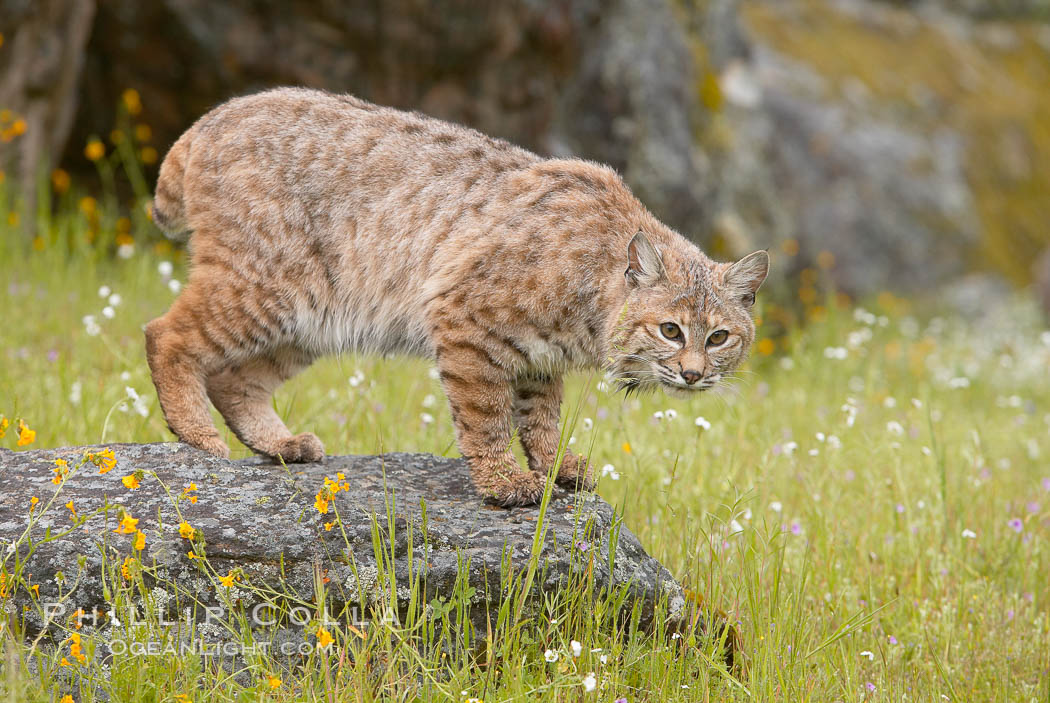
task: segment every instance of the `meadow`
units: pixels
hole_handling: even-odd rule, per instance
[[[483,658],[416,652],[381,627],[343,636],[291,667],[262,655],[245,661],[240,672],[225,672],[203,657],[110,655],[101,630],[78,631],[76,658],[67,642],[25,641],[19,635],[19,614],[9,612],[0,634],[0,697],[12,701],[362,700],[605,701],[1050,701],[1050,333],[1032,305],[1020,299],[986,317],[970,320],[915,307],[889,293],[859,305],[819,291],[819,274],[811,271],[803,324],[773,325],[783,314],[766,295],[756,310],[763,322],[753,360],[726,389],[689,400],[616,394],[598,373],[573,376],[563,409],[569,442],[603,469],[597,492],[623,513],[625,524],[707,608],[724,612],[740,633],[747,661],[743,670],[728,670],[710,642],[680,642],[640,630],[602,627],[590,603],[569,594],[549,608],[557,617],[525,618],[489,632]],[[0,196],[0,412],[8,423],[0,446],[18,450],[93,443],[170,441],[144,361],[142,326],[167,309],[187,275],[184,253],[163,242],[142,215],[122,219],[104,203],[66,193],[55,215],[40,218],[37,238],[28,239],[7,195]],[[274,406],[294,431],[316,431],[330,453],[374,453],[394,450],[457,454],[449,414],[438,383],[423,361],[346,356],[321,361],[279,390]],[[249,455],[228,435],[235,456]],[[6,551],[3,574],[14,567]]]

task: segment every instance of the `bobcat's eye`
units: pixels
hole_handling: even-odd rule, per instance
[[[728,337],[728,331],[724,330],[717,330],[708,337],[707,346],[718,346],[724,343]]]
[[[680,328],[677,324],[670,322],[665,322],[660,325],[660,330],[662,335],[669,340],[676,341],[682,339],[682,333]]]

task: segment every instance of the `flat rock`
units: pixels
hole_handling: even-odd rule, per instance
[[[115,533],[122,510],[134,517],[146,540],[141,559],[156,586],[196,594],[199,606],[219,603],[214,582],[204,577],[199,561],[188,557],[190,542],[179,534],[179,522],[186,521],[203,535],[208,564],[220,575],[239,568],[246,581],[313,602],[316,579],[325,579],[330,611],[391,601],[389,579],[380,578],[384,565],[377,565],[375,544],[381,544],[396,574],[397,606],[407,607],[411,574],[418,575],[426,599],[451,598],[459,574],[466,572],[474,590],[469,616],[475,630],[484,633],[487,621],[495,623],[510,572],[520,575],[528,568],[541,515],[538,507],[500,508],[488,504],[473,491],[465,461],[422,454],[393,453],[380,456],[330,456],[322,463],[284,466],[257,459],[222,460],[179,443],[105,445],[115,452],[116,468],[102,475],[90,462],[73,471],[50,508],[42,510],[58,487],[52,483],[55,458],[76,466],[87,452],[105,448],[88,446],[19,452],[0,449],[0,547],[26,561],[21,574],[31,574],[43,603],[65,594],[77,608],[107,610],[106,579],[112,584],[114,566],[133,553],[133,535]],[[627,610],[637,606],[643,627],[652,627],[660,618],[673,630],[687,618],[683,590],[664,566],[648,555],[611,506],[594,494],[555,490],[543,518],[535,580],[527,602],[537,606],[543,593],[565,588],[587,569],[593,570],[595,593],[623,588],[628,594]],[[326,477],[335,479],[340,472],[348,489],[337,492],[327,514],[319,513],[314,500]],[[33,608],[25,609],[27,629],[36,632],[47,625]],[[132,491],[120,479],[140,471],[140,486]],[[84,521],[73,530],[69,500]],[[27,606],[28,593],[20,589],[12,601]],[[30,527],[30,500],[40,499]],[[23,536],[27,529],[35,542],[31,553]],[[69,529],[65,535],[44,541],[49,528],[52,536]],[[197,492],[183,492],[193,482]]]

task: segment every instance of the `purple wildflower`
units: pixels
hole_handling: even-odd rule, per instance
[[[1012,518],[1007,523],[1010,528],[1011,529],[1018,533],[1022,532],[1023,528],[1023,521],[1019,518]]]
[[[868,691],[871,692],[875,692],[876,688],[876,686],[871,682],[867,682],[865,685]]]
[[[897,645],[898,641],[896,637],[892,635],[888,635],[888,640],[889,644],[893,645]]]
[[[902,503],[898,503],[895,508],[897,513],[902,515],[905,511],[905,507]]]
[[[581,552],[586,552],[590,550],[590,544],[585,540],[578,540],[575,545],[577,550]]]

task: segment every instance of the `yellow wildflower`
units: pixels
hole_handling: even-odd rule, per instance
[[[74,502],[75,501],[71,500],[65,504],[65,507],[70,510],[72,514],[72,518],[76,518],[76,510],[74,506]]]
[[[129,580],[131,579],[130,568],[129,568],[134,562],[134,558],[129,556],[130,557],[126,557],[121,567],[121,573],[124,579]]]
[[[38,599],[39,599],[39,588],[40,588],[39,584],[34,584],[30,586],[30,588]]]
[[[93,138],[85,145],[84,154],[87,159],[91,161],[97,161],[105,156],[105,146],[100,140]]]
[[[130,516],[128,513],[123,513],[119,526],[113,531],[119,534],[134,534],[137,530],[137,524],[139,520]]]
[[[191,550],[187,552],[187,555],[190,560],[196,559],[200,558]]]
[[[124,485],[130,490],[133,490],[138,488],[140,484],[138,479],[136,475],[132,474],[124,477],[121,480]]]
[[[145,142],[150,140],[152,136],[152,131],[148,124],[140,124],[135,125],[134,131],[135,137],[138,141]]]
[[[34,511],[36,506],[39,502],[39,498],[36,497],[36,496],[32,496],[30,502],[30,512]]]
[[[179,533],[182,538],[189,539],[193,539],[195,535],[196,531],[189,523],[184,521],[180,523],[179,528]]]
[[[19,419],[18,423],[19,427],[19,437],[17,442],[17,446],[25,446],[34,442],[37,433],[28,427],[23,420]]]
[[[314,504],[319,513],[324,514],[328,514],[329,504],[329,500],[323,498],[322,494],[319,492],[315,499],[315,503]]]
[[[328,647],[334,640],[328,631],[322,626],[320,626],[316,634],[318,641],[318,645],[323,649]]]
[[[331,521],[333,522],[328,522],[324,523],[324,527],[325,531],[331,531],[331,530],[335,524],[335,521]]]
[[[67,171],[60,168],[55,168],[51,174],[51,181],[53,189],[57,194],[63,194],[69,189],[70,183],[70,177]]]
[[[219,579],[223,586],[228,588],[233,587],[235,580],[239,577],[231,571],[225,576],[220,576]]]
[[[632,453],[632,449],[630,443],[625,441],[622,445],[622,449],[625,453],[629,454]]]
[[[271,689],[279,688],[282,684],[282,680],[278,677],[269,675],[267,677],[267,682]]]
[[[145,534],[141,531],[136,532],[136,538],[133,547],[137,550],[141,551],[145,545]]]
[[[97,211],[97,202],[93,197],[88,196],[81,198],[78,204],[79,209],[83,212],[84,215],[91,217],[95,215]]]
[[[75,702],[72,696],[68,694],[66,694],[61,698],[59,703],[75,703]]]
[[[66,657],[62,657],[61,661],[60,662],[60,666],[71,666],[71,664]],[[63,701],[65,700],[64,698]]]
[[[142,109],[140,94],[134,89],[129,88],[124,91],[122,95],[122,99],[125,107],[130,115],[135,116],[139,114]]]
[[[4,437],[6,433],[6,429],[10,426],[10,421],[4,416],[0,413],[0,438]]]

